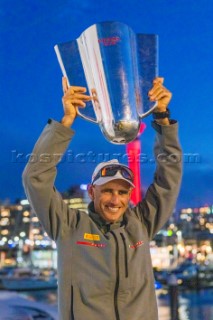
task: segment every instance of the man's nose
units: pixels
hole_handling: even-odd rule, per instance
[[[113,193],[111,199],[112,204],[116,205],[117,204],[119,203],[119,194],[117,193]]]

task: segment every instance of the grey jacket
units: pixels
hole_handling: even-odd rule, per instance
[[[100,218],[94,211],[92,202],[89,206],[89,214],[69,208],[55,188],[54,184],[56,173],[56,166],[60,159],[59,155],[64,153],[74,133],[71,129],[67,128],[52,119],[42,133],[34,148],[32,161],[28,163],[23,174],[23,181],[26,193],[30,203],[50,237],[56,241],[58,253],[59,311],[61,320],[154,320],[158,319],[152,266],[149,247],[149,242],[170,217],[176,202],[181,179],[181,151],[177,137],[177,123],[167,126],[153,125],[157,132],[155,152],[157,158],[157,167],[154,177],[154,181],[148,189],[143,201],[134,208],[126,211],[122,221],[114,224],[108,224]]]

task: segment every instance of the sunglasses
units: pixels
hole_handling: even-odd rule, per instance
[[[97,174],[94,178],[92,182],[93,185],[94,183],[98,178],[103,177],[109,177],[114,176],[118,173],[116,172],[120,172],[120,173],[123,177],[124,178],[132,182],[133,182],[134,178],[133,172],[128,168],[120,165],[110,165],[103,167]]]

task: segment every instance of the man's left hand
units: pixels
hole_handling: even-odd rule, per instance
[[[149,91],[148,96],[149,94],[150,101],[155,101],[158,103],[156,108],[155,108],[153,112],[165,112],[172,97],[172,93],[166,88],[163,86],[164,78],[160,77],[158,77],[154,79],[153,84],[153,88]]]

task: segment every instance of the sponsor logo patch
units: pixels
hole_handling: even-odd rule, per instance
[[[84,233],[84,238],[85,240],[100,241],[100,236],[96,234],[94,234]]]

